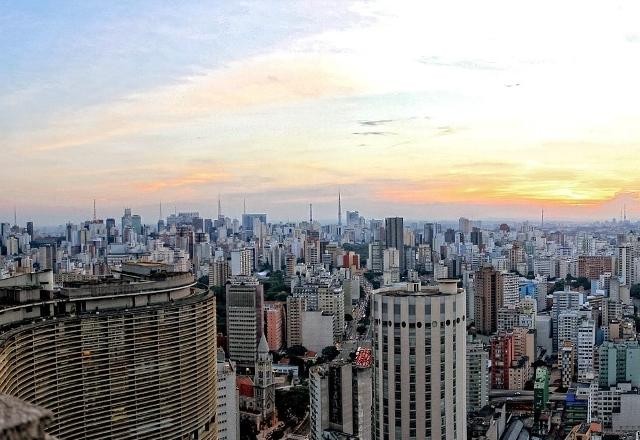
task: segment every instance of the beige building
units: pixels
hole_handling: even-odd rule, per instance
[[[373,383],[373,439],[399,440],[411,438],[419,440],[434,439],[453,440],[464,438],[466,431],[466,302],[464,290],[457,288],[457,280],[440,280],[437,287],[422,287],[417,283],[400,284],[373,291],[372,303],[373,348],[374,352]]]

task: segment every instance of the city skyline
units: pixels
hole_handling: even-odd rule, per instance
[[[639,139],[636,78],[640,72],[639,37],[634,21],[640,5],[629,2],[608,3],[576,2],[517,5],[507,2],[398,5],[383,1],[318,3],[248,2],[211,5],[173,5],[156,2],[130,4],[14,3],[0,11],[1,51],[5,68],[0,74],[0,126],[3,152],[10,160],[0,179],[5,191],[0,197],[0,217],[12,219],[14,204],[25,218],[57,224],[91,214],[91,201],[96,197],[101,211],[117,213],[126,205],[151,218],[159,203],[215,212],[216,194],[226,194],[227,213],[240,213],[245,196],[253,211],[279,211],[283,217],[304,218],[311,202],[318,218],[332,218],[338,186],[342,189],[345,209],[355,208],[373,218],[392,213],[409,218],[538,218],[542,207],[549,219],[615,218],[626,203],[628,218],[638,218],[640,178],[635,176],[633,156]]]

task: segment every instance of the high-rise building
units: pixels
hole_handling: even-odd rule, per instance
[[[225,355],[224,350],[220,348],[217,355],[217,378],[218,382],[217,395],[217,424],[218,440],[235,440],[240,437],[239,420],[239,397],[236,382],[237,377],[235,364],[229,360],[225,360]]]
[[[357,440],[371,439],[371,411],[372,407],[371,372],[371,364],[365,365],[360,365],[356,362],[337,360],[327,364],[319,365],[310,369],[309,380],[310,406],[310,440],[322,440],[326,438],[347,438]]]
[[[223,287],[231,275],[229,261],[225,257],[221,256],[216,258],[210,263],[209,268],[209,287]]]
[[[626,285],[633,282],[634,277],[634,257],[633,248],[628,244],[624,244],[617,247],[616,269],[616,274],[619,278],[622,285]]]
[[[585,277],[591,280],[596,279],[605,274],[613,272],[612,256],[591,256],[579,255],[577,262],[577,277]]]
[[[254,277],[232,277],[226,287],[226,310],[227,338],[229,358],[242,367],[251,367],[255,364],[258,343],[263,333],[263,287]]]
[[[253,259],[253,250],[248,248],[236,250],[231,251],[231,261],[230,268],[232,276],[251,276],[253,273],[253,268],[254,264]]]
[[[391,217],[385,219],[385,247],[398,249],[400,261],[400,274],[403,274],[406,270],[404,250],[404,232],[403,217]]]
[[[515,358],[513,339],[513,334],[509,332],[504,332],[492,337],[490,341],[491,376],[491,389],[509,389],[510,377],[510,369]]]
[[[422,287],[417,283],[387,287],[374,291],[372,297],[372,314],[374,359],[373,380],[374,399],[373,420],[374,425],[372,438],[397,440],[411,438],[421,439],[434,438],[449,440],[464,438],[466,433],[466,319],[464,290],[457,288],[457,280],[440,280],[437,287]]]
[[[246,240],[252,238],[254,235],[254,225],[256,220],[263,224],[267,224],[267,218],[266,214],[248,214],[244,213],[246,214],[242,214],[242,224],[243,238]]]
[[[500,293],[500,276],[499,272],[489,265],[485,265],[474,274],[474,305],[475,315],[474,320],[476,328],[480,333],[488,335],[497,332],[497,312],[499,308],[503,306],[503,299]]]
[[[168,439],[196,437],[202,439],[216,439],[216,414],[217,398],[215,297],[207,291],[197,290],[193,274],[167,272],[164,265],[151,263],[133,264],[124,263],[119,279],[109,279],[99,284],[77,284],[54,291],[52,272],[28,274],[0,282],[0,379],[0,393],[6,393],[51,410],[55,416],[49,434],[64,439],[110,438],[127,439]]]
[[[265,302],[264,312],[265,318],[265,328],[268,345],[270,351],[279,351],[284,345],[283,339],[285,327],[285,319],[283,303],[279,302]]]
[[[539,366],[536,370],[535,376],[534,387],[534,410],[538,412],[544,411],[547,407],[549,400],[549,390],[550,374],[548,369],[543,366]]]
[[[489,379],[488,364],[489,356],[481,341],[475,340],[469,335],[467,342],[467,350],[466,354],[467,368],[467,412],[477,412],[489,403]]]
[[[561,373],[561,386],[564,388],[568,388],[573,380],[574,376],[575,356],[575,347],[573,342],[565,339],[559,347],[558,356],[558,363]]]
[[[598,347],[599,368],[598,375],[598,382],[600,387],[607,389],[614,386],[619,383],[627,382],[634,387],[640,387],[640,344],[636,341],[631,342],[605,342]]]
[[[580,382],[592,381],[595,377],[594,358],[595,339],[596,333],[594,321],[587,319],[581,320],[577,330],[577,380]]]
[[[303,320],[304,314],[307,309],[307,298],[303,296],[291,296],[287,296],[287,308],[286,331],[286,343],[288,347],[290,347],[303,344],[303,336],[302,332],[303,326]]]
[[[372,241],[369,245],[369,258],[367,264],[369,270],[375,273],[383,273],[384,263],[383,257],[384,247],[382,241]]]

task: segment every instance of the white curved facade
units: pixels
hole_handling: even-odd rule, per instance
[[[94,291],[90,299],[83,293],[84,304],[73,304],[75,310],[85,309],[90,310],[75,314],[58,312],[70,309],[73,301],[66,300],[52,307],[54,316],[14,325],[12,329],[0,334],[0,393],[6,393],[51,410],[55,420],[48,433],[65,440],[82,439],[216,439],[216,342],[215,297],[211,294],[192,291],[193,277],[187,277],[184,282],[162,282],[162,289],[153,289],[153,281],[137,291],[129,283],[126,293],[108,297]],[[32,311],[36,305],[23,305]],[[99,303],[98,311],[91,308]]]

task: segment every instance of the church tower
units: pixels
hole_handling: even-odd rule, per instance
[[[262,418],[262,422],[268,425],[272,425],[275,414],[275,385],[273,379],[273,362],[271,354],[269,352],[268,344],[264,334],[263,334],[260,341],[257,352],[257,358],[255,366],[255,375],[254,380],[256,408],[260,413]]]

